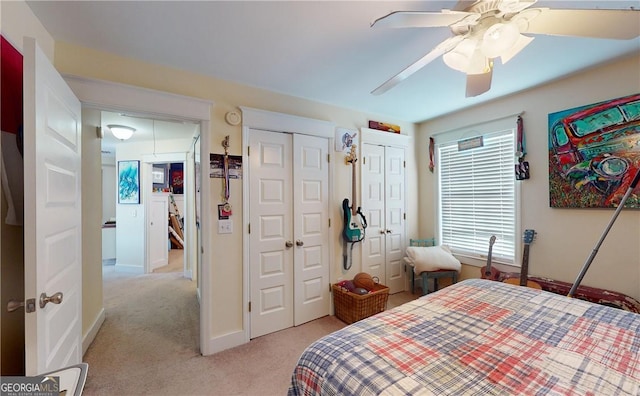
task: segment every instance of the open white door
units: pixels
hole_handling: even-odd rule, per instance
[[[33,306],[34,311],[25,314],[25,345],[26,375],[36,375],[80,363],[82,358],[81,329],[82,296],[81,255],[82,228],[81,217],[81,104],[31,37],[24,39],[24,189],[25,213],[24,217],[25,275],[25,295],[27,299],[35,299]]]
[[[149,272],[151,272],[155,269],[169,264],[168,259],[168,215],[169,211],[168,194],[164,193],[152,193],[148,205],[148,223],[147,227],[149,238],[147,243],[149,260],[150,265]]]

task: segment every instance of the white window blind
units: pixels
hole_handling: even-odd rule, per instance
[[[450,246],[455,253],[480,258],[487,255],[489,240],[492,235],[496,235],[497,241],[493,247],[493,256],[495,260],[511,264],[515,263],[515,240],[516,210],[514,164],[515,136],[515,128],[483,134],[483,147],[459,151],[457,141],[447,141],[437,144],[437,152],[439,189],[439,231],[441,243]]]

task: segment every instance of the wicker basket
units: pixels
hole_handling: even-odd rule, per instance
[[[372,293],[361,295],[346,291],[335,283],[332,287],[335,312],[336,317],[348,324],[353,323],[365,318],[384,311],[386,308],[389,292],[389,287],[375,283]]]

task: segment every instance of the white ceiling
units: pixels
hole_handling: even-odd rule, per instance
[[[191,71],[209,76],[390,118],[378,121],[398,120],[418,122],[538,85],[627,54],[640,51],[640,38],[624,41],[580,38],[540,36],[505,66],[496,61],[491,91],[474,98],[465,98],[465,75],[445,66],[440,57],[384,95],[376,96],[369,94],[373,89],[425,54],[451,34],[448,28],[371,29],[370,22],[392,11],[406,10],[439,11],[443,8],[455,9],[457,0],[439,1],[185,1],[69,1],[26,1],[54,39],[153,63]],[[533,7],[640,9],[640,0],[624,1],[540,1]]]
[[[133,114],[118,113],[103,111],[101,113],[101,125],[103,134],[102,143],[102,148],[103,156],[115,156],[116,146],[122,142],[113,136],[107,125],[123,125],[131,127],[135,129],[134,135],[122,144],[130,143],[147,142],[153,143],[155,141],[175,139],[193,138],[199,135],[199,125],[188,121],[170,120],[155,120]]]

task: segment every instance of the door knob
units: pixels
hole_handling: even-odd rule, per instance
[[[385,231],[386,230],[382,229],[378,232],[381,234],[385,234]]]
[[[10,300],[7,305],[7,311],[9,312],[13,312],[19,309],[20,308],[25,306],[25,303],[14,300]]]
[[[386,232],[388,234],[392,233],[393,232],[389,229],[387,229]]]
[[[305,243],[301,240],[296,240],[296,245],[299,246],[303,246],[304,244]]]
[[[25,312],[28,313],[35,312],[35,300],[36,299],[32,298],[31,299],[27,299],[26,302],[19,301],[11,299],[8,303],[7,306],[7,311],[9,312],[13,312],[23,307],[25,307]]]
[[[291,248],[293,245],[294,244],[290,241],[286,241],[285,244],[285,245],[287,248]]]
[[[43,292],[40,296],[40,300],[39,302],[40,308],[45,308],[46,304],[50,302],[55,304],[59,304],[62,302],[63,298],[63,294],[62,292],[58,292],[49,297],[44,293]]]

